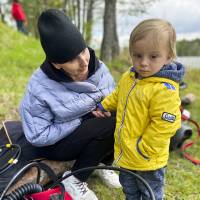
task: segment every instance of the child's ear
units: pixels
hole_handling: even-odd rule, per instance
[[[167,64],[171,63],[173,59],[171,55],[170,54],[167,58],[167,60],[165,64]]]

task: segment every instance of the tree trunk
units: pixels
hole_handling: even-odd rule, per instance
[[[3,11],[3,10],[2,6],[3,7],[0,3],[0,12],[1,20],[4,24],[5,22],[5,15]]]
[[[82,28],[81,26],[81,32],[84,37],[85,28],[86,20],[86,0],[83,0],[82,6],[83,6],[81,18],[81,24]]]
[[[66,15],[68,3],[68,0],[64,0],[63,3],[63,7],[62,8]]]
[[[87,44],[90,45],[92,37],[92,33],[93,21],[93,14],[94,4],[94,0],[90,0],[88,1],[87,12],[87,20],[85,26],[85,32],[84,30],[85,35],[85,39]]]
[[[101,54],[100,58],[104,61],[110,62],[108,61],[110,61],[114,58],[119,55],[119,43],[117,34],[116,15],[116,0],[105,0],[105,4],[104,23],[104,28],[103,39],[101,47]]]
[[[81,9],[80,0],[77,0],[77,27],[79,30],[80,32],[81,30]]]

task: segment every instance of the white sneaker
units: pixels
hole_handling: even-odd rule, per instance
[[[113,188],[121,188],[121,185],[119,181],[119,175],[112,170],[98,169],[94,171],[93,174],[98,176],[108,187]],[[103,166],[103,164],[98,165],[101,166]]]
[[[98,200],[94,192],[87,187],[87,183],[79,181],[76,177],[72,175],[61,182],[64,184],[65,188],[65,190],[69,193],[73,200]],[[63,175],[64,176],[72,172],[69,171],[66,171]]]

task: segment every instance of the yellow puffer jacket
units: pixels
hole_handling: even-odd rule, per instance
[[[167,78],[155,77],[151,77],[140,80],[136,80],[134,72],[127,71],[122,77],[113,93],[105,98],[101,103],[104,109],[110,111],[117,110],[117,118],[115,134],[115,160],[118,165],[127,169],[134,170],[155,170],[160,168],[166,166],[169,154],[169,149],[170,139],[180,127],[181,123],[180,103],[179,92],[179,84]]]

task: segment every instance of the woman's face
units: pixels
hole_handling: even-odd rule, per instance
[[[88,67],[90,58],[90,54],[88,48],[85,48],[78,56],[71,60],[65,63],[61,64],[57,64],[53,63],[54,67],[56,67],[58,69],[62,69],[75,81],[83,81],[87,79],[88,73]]]

